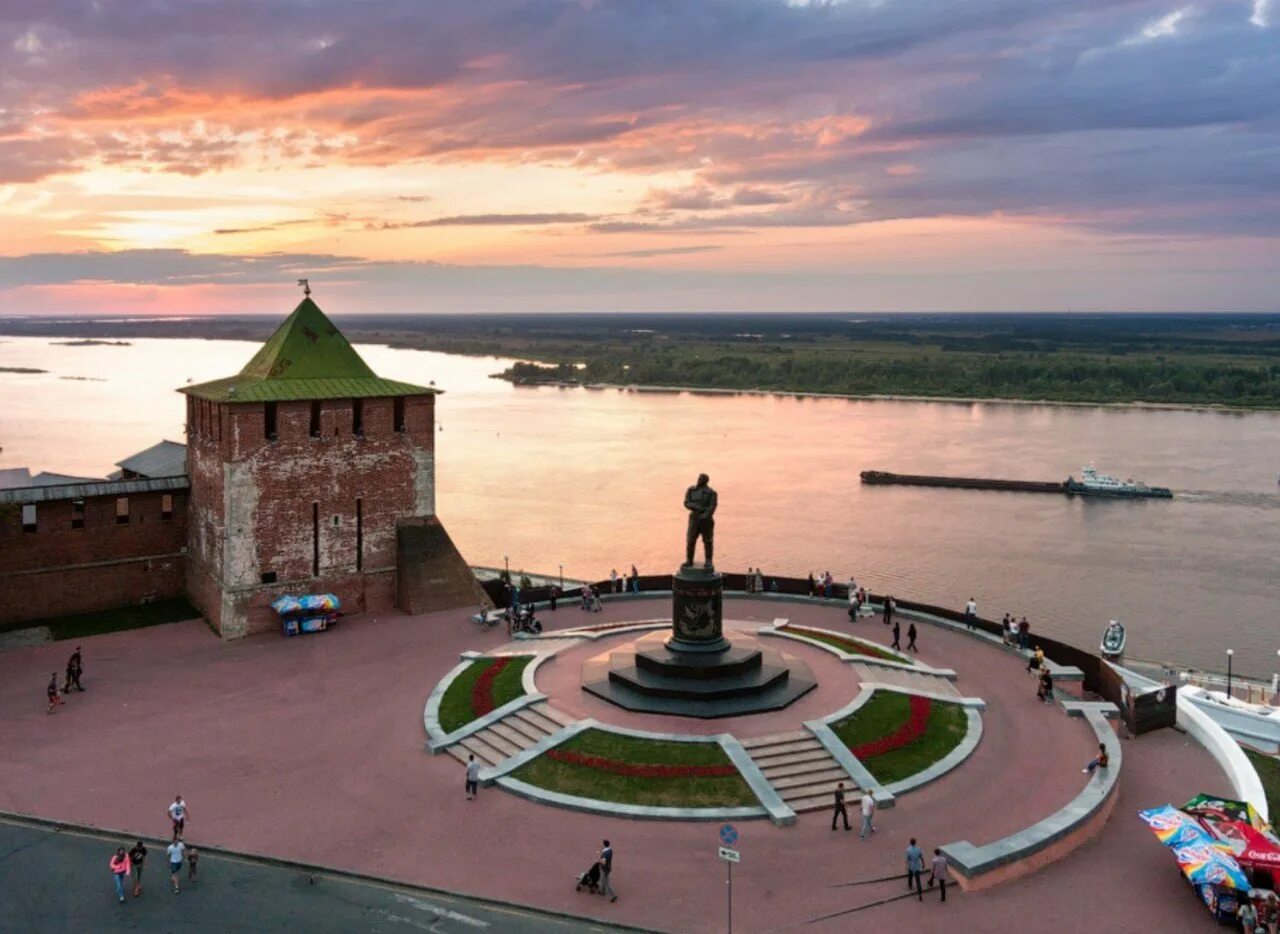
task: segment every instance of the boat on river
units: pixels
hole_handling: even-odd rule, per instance
[[[1071,494],[1091,496],[1103,496],[1125,498],[1172,498],[1172,491],[1164,487],[1151,487],[1142,482],[1131,479],[1122,481],[1110,476],[1098,473],[1094,466],[1090,465],[1082,468],[1082,478],[1078,481],[1069,476],[1065,484],[1065,491]]]
[[[1126,634],[1124,626],[1116,620],[1111,620],[1103,635],[1100,645],[1100,650],[1102,657],[1110,661],[1120,661],[1123,657],[1126,639]]]

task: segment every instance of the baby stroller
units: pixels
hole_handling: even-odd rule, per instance
[[[590,894],[595,894],[599,888],[601,869],[599,862],[595,862],[588,870],[579,877],[575,887],[575,891],[581,891],[585,886]]]
[[[542,625],[535,617],[533,608],[530,604],[516,609],[513,616],[512,633],[520,632],[532,634],[539,634],[542,630]]]

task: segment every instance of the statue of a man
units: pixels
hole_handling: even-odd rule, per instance
[[[713,559],[714,517],[718,502],[717,494],[709,485],[709,476],[701,473],[695,485],[688,488],[683,505],[690,511],[688,526],[686,548],[686,566],[693,566],[696,541],[700,536],[703,541],[706,568],[711,568]]]

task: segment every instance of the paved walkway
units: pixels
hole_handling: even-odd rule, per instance
[[[466,649],[487,650],[509,641],[504,632],[481,630],[461,612],[414,618],[355,618],[324,634],[289,640],[266,636],[224,645],[198,621],[83,639],[88,693],[73,696],[53,717],[44,713],[44,685],[73,647],[65,643],[19,648],[0,654],[0,749],[23,751],[0,758],[0,808],[154,835],[166,832],[165,806],[180,791],[190,803],[189,840],[361,871],[395,879],[666,930],[711,931],[723,929],[724,866],[716,858],[714,825],[614,820],[537,805],[495,789],[465,802],[459,762],[423,752],[422,708],[428,692]],[[892,894],[893,884],[836,890],[832,884],[897,871],[908,835],[928,847],[960,839],[985,843],[1042,818],[1075,795],[1092,742],[1086,724],[1036,702],[1025,664],[963,635],[923,624],[919,642],[925,663],[957,669],[961,694],[985,698],[984,739],[969,762],[880,815],[880,834],[864,845],[852,834],[832,833],[816,814],[787,829],[759,821],[741,825],[743,863],[735,869],[735,928],[744,931],[772,930]],[[1086,920],[1105,929],[1214,930],[1165,852],[1132,816],[1137,809],[1228,788],[1210,757],[1179,733],[1165,731],[1126,743],[1122,789],[1115,815],[1099,836],[1063,861],[1018,883],[939,904],[901,901],[806,929],[844,932],[853,924],[904,926],[922,932],[1034,927],[1038,931],[1074,931]],[[840,608],[730,599],[725,616],[768,623],[777,616],[888,641],[880,622],[849,623]],[[571,883],[608,835],[616,848],[616,905],[576,894]],[[591,623],[655,616],[661,603],[611,603]],[[568,606],[545,618],[554,627],[581,625],[590,617]],[[818,670],[820,651],[788,646]]]

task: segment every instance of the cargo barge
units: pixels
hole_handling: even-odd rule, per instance
[[[1121,481],[1099,474],[1091,467],[1085,467],[1080,482],[1071,477],[1061,482],[1011,480],[990,478],[977,478],[907,475],[872,470],[862,471],[860,475],[862,483],[872,485],[904,485],[968,489],[1126,498],[1172,498],[1172,491],[1163,487],[1149,487],[1143,483],[1131,480]]]

